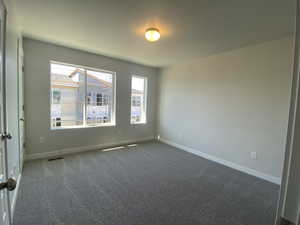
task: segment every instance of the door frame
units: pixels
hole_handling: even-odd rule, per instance
[[[23,166],[24,159],[24,155],[25,145],[24,147],[25,141],[25,122],[24,97],[24,55],[22,41],[21,37],[17,39],[17,60],[18,70],[17,68],[18,74],[18,80],[17,78],[18,86],[17,94],[18,96],[18,129],[19,149],[19,170],[21,174]],[[21,127],[21,123],[23,123],[23,130]],[[23,142],[21,139],[21,134],[23,137]],[[22,88],[20,91],[20,86],[22,86]],[[23,113],[20,113],[22,109]]]
[[[294,60],[293,65],[292,86],[291,93],[289,114],[287,134],[286,141],[286,145],[284,161],[282,175],[282,181],[281,181],[279,197],[276,216],[275,225],[280,225],[287,221],[283,218],[283,213],[284,215],[289,179],[291,162],[292,154],[294,146],[294,134],[296,122],[297,113],[300,109],[298,104],[300,93],[300,0],[296,0],[296,18],[295,20],[296,24],[294,29],[295,31],[294,38]]]
[[[3,12],[3,19],[2,17],[3,23],[1,29],[0,35],[2,35],[0,44],[2,48],[2,50],[0,58],[2,58],[2,63],[0,63],[1,73],[0,71],[1,87],[2,91],[0,94],[0,101],[2,102],[1,113],[2,117],[1,115],[0,121],[2,129],[1,131],[0,129],[1,139],[3,134],[7,134],[7,127],[6,94],[6,39],[7,13],[7,9],[3,1],[4,0],[0,0],[0,10],[2,14]],[[3,169],[4,169],[3,173],[4,177],[3,178],[5,182],[8,178],[8,163],[7,144],[7,140],[6,138],[2,140],[0,140],[1,141],[3,141],[3,152],[0,153],[4,155],[3,156],[4,160],[3,161],[4,164]],[[7,220],[8,224],[11,224],[11,205],[9,197],[9,194],[7,190],[3,190],[5,193],[5,199],[4,197],[5,202],[5,206],[7,209]]]

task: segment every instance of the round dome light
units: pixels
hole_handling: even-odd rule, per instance
[[[154,28],[150,28],[148,29],[147,29],[145,33],[145,37],[148,41],[152,42],[156,41],[160,39],[160,33],[158,29]]]

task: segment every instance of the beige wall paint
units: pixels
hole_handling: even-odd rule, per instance
[[[275,177],[280,177],[283,163],[287,126],[292,73],[293,39],[288,37],[283,39],[246,47],[214,55],[163,69],[160,76],[160,95],[158,128],[161,138],[192,148],[216,157],[260,172]],[[253,151],[257,152],[258,160],[251,160],[249,154]]]
[[[100,145],[105,144],[116,144],[126,141],[132,141],[141,139],[154,137],[156,129],[156,117],[157,69],[107,57],[46,43],[25,38],[23,42],[25,59],[25,101],[27,154],[44,153],[70,148]],[[116,126],[110,127],[84,128],[56,130],[50,130],[50,107],[49,103],[50,87],[50,69],[49,62],[50,60],[102,69],[116,72]],[[147,124],[130,125],[130,97],[131,75],[147,76],[148,80],[148,96],[147,119]],[[46,138],[44,143],[40,143],[40,137]]]

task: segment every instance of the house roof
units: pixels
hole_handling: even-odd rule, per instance
[[[112,87],[112,84],[109,82],[105,80],[93,75],[94,74],[88,73],[87,72],[87,76],[92,77],[92,78],[97,80],[102,83],[105,87],[108,87],[106,88]],[[85,73],[81,70],[77,68],[67,77],[73,78],[72,77],[78,74],[86,75],[85,74]]]
[[[68,88],[79,88],[79,82],[74,81],[72,78],[73,77],[79,73],[80,74],[85,75],[83,71],[77,68],[75,70],[68,75],[63,76],[60,74],[52,74],[52,86],[63,88],[63,87]],[[96,76],[90,73],[87,73],[87,77],[88,76],[100,82],[106,88],[111,88],[113,84]],[[142,94],[142,91],[135,89],[134,89],[131,91],[135,94]]]

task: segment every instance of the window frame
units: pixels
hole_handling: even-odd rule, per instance
[[[130,91],[130,124],[133,125],[140,125],[147,124],[147,114],[148,92],[148,78],[147,76],[137,75],[133,74],[132,76],[131,74]],[[141,121],[139,122],[132,122],[131,110],[132,108],[132,79],[135,78],[144,79],[144,92],[143,97],[142,99],[144,103],[142,109]],[[143,115],[144,113],[144,117]]]
[[[50,84],[49,91],[50,94],[49,99],[49,112],[50,130],[55,130],[74,129],[90,128],[105,127],[109,127],[116,126],[116,77],[116,72],[92,67],[75,64],[67,63],[53,60],[49,60],[49,79],[50,77],[49,84]],[[51,118],[52,95],[51,66],[51,64],[57,64],[67,66],[77,67],[81,68],[85,70],[92,70],[98,72],[110,73],[112,76],[112,96],[113,94],[111,101],[112,101],[111,112],[111,121],[110,123],[106,123],[93,125],[88,125],[86,121],[87,121],[86,108],[87,110],[87,95],[88,93],[86,80],[87,82],[87,78],[85,75],[85,89],[84,106],[83,121],[83,125],[60,127],[52,127],[53,122]]]

